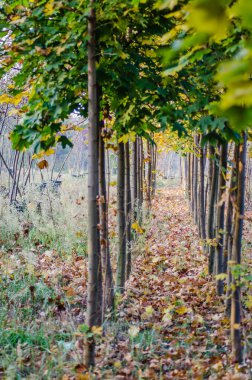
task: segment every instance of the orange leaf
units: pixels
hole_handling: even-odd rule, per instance
[[[48,168],[49,165],[47,160],[43,160],[38,163],[37,162],[37,166],[40,168],[38,169],[44,170],[42,169]]]

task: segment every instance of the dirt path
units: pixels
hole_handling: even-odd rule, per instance
[[[181,191],[175,189],[167,191],[160,191],[153,206],[153,219],[148,231],[144,253],[136,259],[132,275],[128,283],[126,292],[118,307],[118,317],[115,323],[109,325],[105,343],[101,344],[98,354],[98,370],[96,376],[109,379],[232,379],[249,379],[249,376],[241,373],[233,375],[235,371],[229,360],[229,321],[223,313],[224,308],[222,300],[215,295],[215,284],[207,274],[207,259],[201,249],[196,229],[193,225],[189,214],[187,204]]]

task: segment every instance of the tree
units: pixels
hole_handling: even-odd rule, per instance
[[[95,40],[96,30],[95,4],[95,0],[90,0],[90,12],[88,20],[88,32],[89,36],[88,49],[88,115],[89,119],[88,132],[88,197],[87,201],[88,205],[88,285],[87,312],[86,323],[91,330],[93,326],[101,325],[102,305],[102,300],[99,293],[100,282],[99,270],[101,273],[100,241],[99,230],[99,207],[98,203],[99,189],[98,160],[99,131],[98,112],[97,86],[96,73],[96,45]],[[94,366],[94,352],[95,344],[93,334],[86,341],[85,362],[87,366]]]
[[[236,362],[242,362],[243,356],[243,351],[241,333],[241,293],[240,286],[239,265],[241,264],[242,244],[242,238],[244,219],[245,186],[246,174],[246,154],[247,138],[246,133],[243,133],[243,139],[240,144],[239,149],[239,154],[237,162],[238,181],[237,194],[237,202],[234,223],[234,230],[232,252],[232,259],[234,266],[238,266],[238,274],[233,270],[231,313],[231,334],[233,354]]]

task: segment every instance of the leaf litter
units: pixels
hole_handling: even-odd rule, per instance
[[[95,378],[114,379],[188,379],[199,380],[203,379],[246,380],[251,379],[251,350],[247,355],[244,365],[238,366],[232,363],[230,348],[230,323],[225,314],[224,299],[216,295],[215,280],[207,274],[207,257],[202,248],[196,228],[193,224],[183,192],[177,189],[160,190],[153,205],[153,218],[147,234],[144,253],[135,258],[133,272],[127,284],[126,290],[119,304],[114,321],[105,323],[105,339],[98,347],[97,367],[94,373]],[[246,335],[251,331],[251,322],[248,315],[244,315]]]

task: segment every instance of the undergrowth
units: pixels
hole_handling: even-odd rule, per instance
[[[18,379],[62,379],[65,374],[75,377],[82,365],[83,361],[84,337],[79,328],[85,321],[87,274],[87,259],[86,254],[87,246],[86,223],[87,212],[85,196],[85,183],[79,180],[64,180],[60,189],[57,193],[51,187],[41,193],[37,187],[31,187],[24,197],[23,202],[25,206],[22,211],[18,211],[14,205],[10,206],[5,198],[0,199],[0,226],[1,230],[0,271],[1,290],[0,301],[0,378],[11,380]],[[110,244],[114,269],[116,264],[117,238],[116,216],[113,211],[110,222]],[[132,255],[137,256],[143,252],[149,222],[147,218],[141,234],[136,236]],[[115,330],[117,325],[116,319],[112,319],[111,323],[107,320],[104,324],[113,324]],[[116,198],[113,205],[116,207]]]

